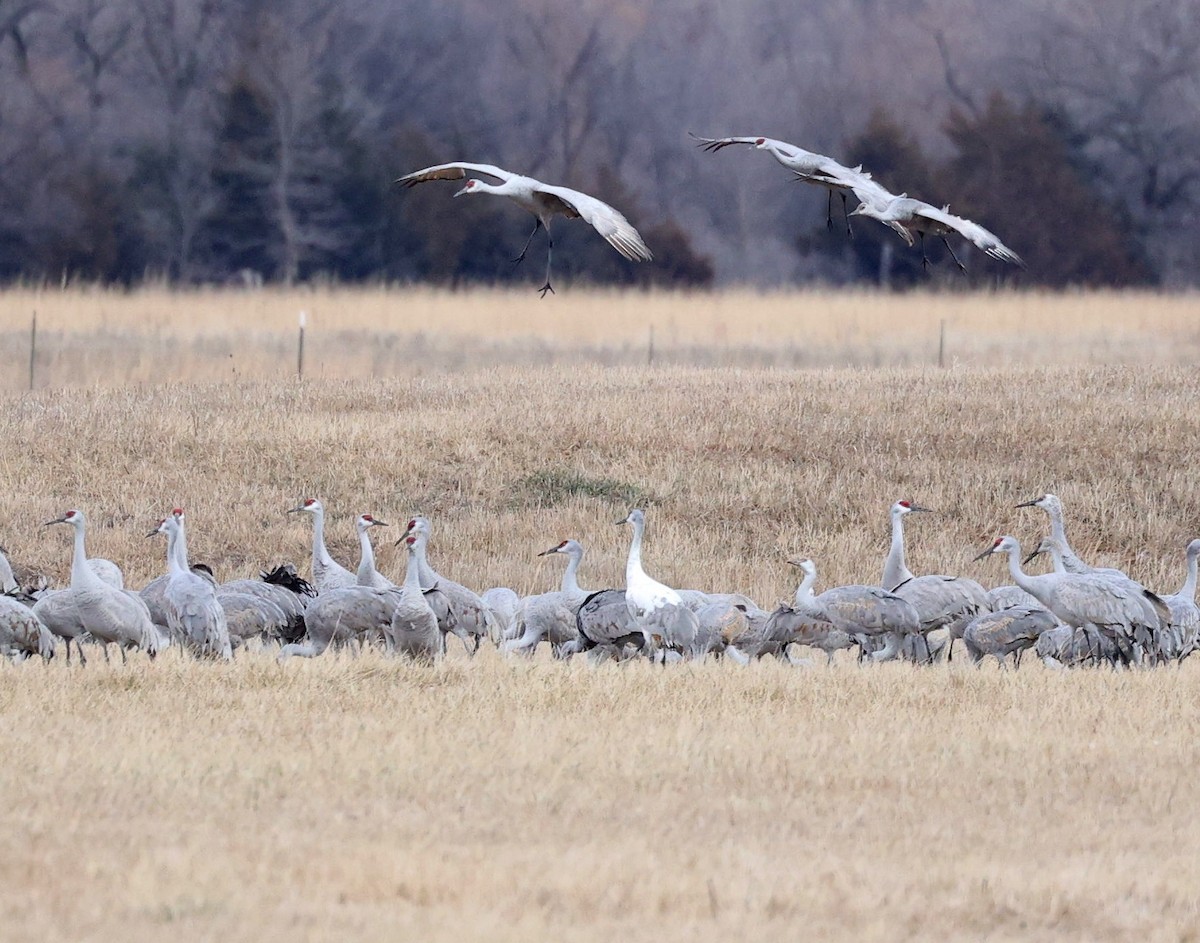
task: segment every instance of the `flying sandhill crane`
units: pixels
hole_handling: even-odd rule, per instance
[[[596,198],[569,188],[549,185],[530,177],[515,174],[493,165],[459,162],[454,162],[422,169],[406,175],[395,181],[411,188],[423,182],[435,180],[461,180],[470,172],[480,173],[500,181],[496,185],[472,177],[454,196],[473,194],[489,194],[507,197],[536,217],[535,227],[514,264],[523,261],[537,229],[545,227],[548,240],[546,282],[539,290],[543,299],[547,292],[554,292],[551,283],[551,266],[553,239],[550,230],[550,220],[556,215],[584,219],[624,257],[631,261],[650,261],[652,255],[639,233],[619,211]]]
[[[55,645],[54,636],[32,609],[13,598],[5,595],[0,595],[0,654],[18,658],[40,655],[46,661],[54,657]]]
[[[183,509],[175,508],[147,537],[163,534],[167,536],[167,556],[169,576],[165,592],[165,605],[168,622],[172,635],[199,657],[227,659],[232,658],[232,647],[225,613],[218,600],[214,585],[193,572],[188,567],[185,523]]]
[[[987,593],[978,582],[966,578],[941,575],[914,576],[905,563],[903,519],[907,514],[917,512],[932,513],[928,509],[904,500],[893,503],[890,511],[892,534],[890,550],[885,562],[882,580],[883,587],[909,601],[917,611],[921,620],[921,634],[927,640],[929,633],[943,627],[949,628],[949,647],[946,655],[951,656],[954,639],[960,638],[968,622],[978,614],[988,609]],[[932,661],[932,652],[926,651],[925,656]]]
[[[427,559],[427,546],[432,530],[429,520],[421,515],[409,520],[406,532],[397,545],[408,536],[416,535],[419,539],[412,545],[417,558],[422,586],[428,591],[435,587],[444,598],[447,609],[439,610],[439,606],[430,600],[444,632],[450,632],[460,638],[470,654],[478,652],[482,639],[493,633],[494,618],[487,606],[478,595],[463,585],[440,575],[432,568]]]
[[[693,649],[699,629],[698,621],[695,616],[685,605],[679,592],[652,578],[645,572],[642,562],[642,547],[645,529],[645,515],[642,509],[632,509],[624,519],[617,521],[616,525],[631,524],[633,531],[626,567],[626,604],[643,634],[645,650],[649,653],[653,648],[651,636],[656,632],[662,635],[669,647],[682,653]]]
[[[337,563],[330,554],[326,546],[324,536],[325,510],[319,499],[309,498],[296,507],[289,509],[288,513],[307,513],[313,517],[313,539],[312,564],[313,582],[318,593],[357,584],[356,574]]]
[[[541,640],[549,641],[554,651],[559,652],[562,646],[574,641],[579,636],[576,621],[579,608],[592,593],[579,587],[577,574],[585,550],[577,540],[567,539],[537,556],[565,555],[568,560],[558,591],[534,595],[521,600],[514,615],[515,638],[505,644],[504,651],[532,655]]]
[[[356,520],[356,528],[360,545],[360,561],[356,576],[357,585],[369,586],[379,589],[389,589],[396,588],[395,584],[382,575],[376,568],[374,553],[369,534],[370,529],[374,527],[388,527],[386,523],[368,514],[360,514]]]
[[[963,641],[970,657],[977,664],[988,655],[994,656],[1002,666],[1006,666],[1009,654],[1014,656],[1014,667],[1018,668],[1024,651],[1035,646],[1042,634],[1058,625],[1058,621],[1047,609],[1036,603],[1031,606],[1015,606],[998,611],[981,613],[968,624],[963,633]]]
[[[397,601],[388,630],[394,650],[419,660],[435,660],[445,654],[445,636],[439,627],[437,618],[427,599],[420,582],[420,564],[417,556],[416,545],[421,538],[415,534],[403,538],[408,554],[405,580]]]
[[[873,661],[887,660],[895,656],[905,640],[921,634],[922,626],[919,612],[907,599],[878,587],[862,585],[850,585],[830,588],[819,595],[814,594],[813,587],[817,578],[817,567],[811,559],[787,561],[805,574],[794,596],[794,611],[810,621],[827,624],[830,628],[858,641],[861,650],[866,639],[885,639],[888,643],[884,649],[870,653]],[[841,641],[836,636],[830,641]]]
[[[923,201],[899,195],[882,207],[875,203],[863,201],[850,215],[868,216],[886,224],[896,223],[908,230],[915,231],[920,239],[923,269],[930,264],[924,248],[926,234],[940,237],[958,268],[965,273],[966,267],[954,252],[945,236],[952,232],[959,234],[992,258],[1026,268],[1024,261],[1017,254],[1007,247],[992,233],[973,221],[951,214],[948,206],[939,208]]]
[[[977,560],[981,560],[990,554],[1003,553],[1008,555],[1010,573],[1015,584],[1026,590],[1065,625],[1099,632],[1114,642],[1121,658],[1126,661],[1137,661],[1141,657],[1134,640],[1152,636],[1161,630],[1162,620],[1158,613],[1159,607],[1166,608],[1160,599],[1147,591],[1137,595],[1101,576],[1058,573],[1030,576],[1021,569],[1021,549],[1018,539],[1008,535],[997,538],[991,547],[978,555]]]
[[[847,192],[850,188],[849,184],[841,182],[855,174],[866,184],[871,175],[863,173],[861,167],[851,169],[828,157],[783,141],[757,136],[706,138],[691,134],[702,150],[713,153],[730,146],[741,145],[764,151],[803,181],[826,189],[828,193],[827,206],[827,227],[833,229],[832,206],[833,193],[837,192],[841,197],[848,235],[853,235],[847,208]]]
[[[1109,568],[1098,568],[1088,565],[1075,554],[1066,538],[1062,503],[1056,495],[1047,493],[1035,499],[1017,504],[1016,508],[1037,507],[1047,512],[1051,525],[1051,536],[1057,543],[1066,572],[1074,574],[1089,574],[1098,573],[1126,577],[1125,573],[1119,569]]]
[[[147,607],[137,596],[114,587],[101,578],[89,563],[84,546],[86,521],[82,512],[75,509],[44,525],[67,524],[74,529],[74,538],[70,588],[43,597],[34,605],[34,612],[52,633],[66,640],[69,661],[69,642],[75,640],[77,648],[81,636],[86,632],[102,646],[107,661],[109,643],[116,643],[125,662],[127,648],[139,648],[154,657],[159,649],[159,637],[151,621]],[[86,663],[83,654],[79,649],[81,663]]]

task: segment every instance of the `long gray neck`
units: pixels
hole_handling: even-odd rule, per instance
[[[1072,549],[1066,537],[1063,514],[1060,506],[1052,504],[1045,508],[1051,522],[1051,537],[1058,544],[1062,562],[1066,572],[1074,574],[1089,574],[1093,568],[1080,559]]]
[[[74,539],[71,572],[71,589],[94,589],[103,583],[88,566],[85,548],[84,527],[80,525],[74,525]]]
[[[903,515],[899,513],[892,513],[892,536],[890,550],[885,562],[882,583],[883,588],[890,591],[901,583],[913,578],[913,574],[906,568],[903,528],[902,519]]]
[[[327,566],[331,564],[332,560],[326,547],[324,536],[324,513],[323,509],[313,512],[313,562]]]
[[[794,595],[795,608],[803,612],[810,613],[816,608],[813,588],[817,577],[816,570],[806,572]]]
[[[166,531],[167,545],[167,557],[168,573],[174,575],[188,571],[185,552],[181,559],[180,548],[180,530],[178,524],[168,527]]]
[[[405,593],[409,593],[419,596],[422,591],[422,583],[420,573],[420,563],[415,546],[409,546],[405,578],[403,586]]]
[[[374,585],[376,573],[375,557],[369,535],[369,527],[359,527],[360,549],[360,561],[357,571],[357,585],[368,586]]]
[[[416,542],[413,546],[418,562],[421,586],[427,589],[431,588],[439,581],[439,577],[429,564],[427,559],[426,534],[420,533]]]
[[[1040,580],[1045,578],[1030,577],[1022,570],[1019,546],[1014,546],[1008,552],[1010,574],[1015,584],[1026,592],[1033,596],[1049,608],[1046,599],[1047,594],[1043,592]]]
[[[575,595],[580,595],[584,592],[580,588],[577,578],[577,574],[583,554],[581,549],[575,548],[569,552],[569,561],[562,577],[561,590],[564,594]]]
[[[175,547],[175,558],[178,566],[184,572],[189,572],[188,551],[185,524],[180,519],[172,530],[175,536],[174,549]]]
[[[1193,551],[1189,549],[1187,556],[1187,576],[1185,581],[1178,594],[1190,600],[1194,601],[1196,593],[1198,569],[1198,558],[1200,558],[1200,549]]]

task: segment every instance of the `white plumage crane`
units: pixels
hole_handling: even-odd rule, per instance
[[[653,649],[652,634],[661,634],[671,648],[681,652],[692,650],[700,627],[694,613],[686,607],[679,592],[652,578],[645,571],[642,562],[642,547],[646,523],[644,510],[634,509],[616,525],[631,524],[633,531],[626,567],[626,581],[625,600],[631,614],[643,634],[644,647],[647,652]]]
[[[309,497],[296,507],[289,509],[288,513],[305,513],[311,515],[313,522],[313,538],[312,563],[313,583],[318,593],[325,592],[333,589],[356,585],[357,581],[356,574],[337,563],[332,557],[327,549],[324,536],[325,510],[321,500]]]
[[[631,261],[650,261],[652,255],[639,233],[619,211],[595,197],[569,188],[550,185],[531,177],[515,174],[493,165],[462,162],[453,162],[422,169],[401,177],[396,181],[410,188],[424,182],[436,180],[461,180],[470,172],[480,173],[500,182],[495,184],[471,177],[454,195],[473,194],[488,194],[507,197],[536,217],[535,226],[514,265],[523,260],[538,229],[545,227],[548,240],[546,282],[539,290],[542,297],[554,291],[551,284],[551,267],[553,244],[549,221],[556,215],[584,219],[625,258]]]
[[[1051,524],[1051,537],[1056,542],[1066,572],[1074,574],[1091,574],[1096,573],[1126,577],[1125,573],[1119,569],[1092,567],[1079,558],[1070,545],[1065,533],[1064,514],[1061,501],[1056,495],[1047,493],[1035,499],[1017,504],[1016,508],[1037,507],[1046,512]]]
[[[981,612],[988,611],[987,593],[980,584],[967,578],[942,575],[915,576],[906,566],[903,527],[903,519],[907,514],[917,512],[931,513],[929,509],[905,500],[894,502],[890,511],[892,534],[890,549],[884,565],[882,584],[885,589],[909,601],[919,614],[921,621],[921,634],[927,639],[929,633],[944,627],[949,629],[949,656],[955,639],[960,637],[968,622]],[[925,652],[928,658],[932,659],[932,652]]]
[[[418,562],[422,587],[428,591],[435,587],[445,600],[445,608],[439,611],[439,605],[433,605],[445,632],[451,632],[461,639],[471,655],[477,652],[483,638],[493,634],[494,618],[481,597],[463,585],[440,575],[432,568],[427,559],[427,546],[432,530],[429,520],[421,515],[409,520],[405,534],[397,544],[409,536],[417,535],[418,539],[412,546]]]
[[[136,594],[128,593],[109,584],[90,566],[85,549],[86,516],[79,509],[73,509],[45,525],[68,524],[74,529],[74,536],[70,588],[43,597],[34,605],[34,612],[51,632],[67,641],[68,657],[70,640],[75,640],[77,648],[81,636],[86,633],[100,643],[108,660],[108,644],[116,643],[125,661],[127,648],[139,648],[154,657],[159,649],[159,637],[151,621],[147,607]],[[81,664],[86,662],[79,649]]]
[[[1100,576],[1059,573],[1030,576],[1021,568],[1021,551],[1019,541],[1010,535],[996,538],[994,545],[977,556],[978,561],[992,553],[1008,554],[1010,573],[1015,584],[1026,590],[1063,623],[1071,627],[1097,630],[1115,643],[1122,658],[1128,661],[1139,661],[1139,653],[1135,643],[1143,638],[1152,637],[1161,630],[1162,620],[1158,613],[1159,606],[1166,608],[1161,600],[1144,590],[1140,594]]]
[[[217,597],[214,585],[191,571],[188,565],[184,511],[176,507],[148,536],[163,534],[167,536],[167,556],[169,575],[164,596],[167,619],[172,635],[199,657],[232,659],[232,647],[225,613]]]

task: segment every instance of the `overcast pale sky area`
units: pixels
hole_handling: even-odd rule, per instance
[[[490,163],[594,194],[618,207],[642,233],[657,259],[641,267],[625,262],[582,222],[556,223],[556,275],[607,283],[776,286],[793,284],[964,283],[1191,285],[1200,274],[1200,6],[1192,0],[1010,0],[863,0],[699,2],[695,0],[338,0],[0,0],[0,275],[7,280],[76,278],[135,283],[145,278],[222,283],[250,271],[273,283],[314,279],[505,283],[531,225],[527,214],[501,200],[451,200],[451,183],[404,190],[392,182],[404,172],[454,159]],[[935,245],[930,274],[889,229],[859,217],[849,238],[835,198],[832,229],[826,226],[826,191],[799,183],[767,154],[740,147],[704,154],[687,133],[776,137],[870,171],[883,185],[981,222],[1026,259],[1028,273],[993,261],[953,238],[971,273],[963,277]]]

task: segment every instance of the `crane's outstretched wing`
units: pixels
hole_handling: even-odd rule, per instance
[[[575,215],[592,225],[622,256],[631,261],[649,261],[654,257],[638,232],[618,210],[600,200],[587,194],[565,187],[542,185],[537,190],[558,199],[571,211],[568,215]]]
[[[395,182],[410,188],[424,182],[435,180],[458,180],[464,178],[468,171],[485,174],[501,182],[506,182],[516,175],[494,165],[479,164],[464,162],[453,162],[422,169],[398,178]]]
[[[851,190],[861,202],[881,212],[898,196],[889,191],[872,178],[871,173],[862,171],[861,166],[853,169],[843,167],[824,173],[813,175],[797,174],[797,178],[809,182],[815,182],[828,187]],[[914,245],[914,239],[910,231],[897,220],[881,221],[897,233],[910,248]]]
[[[932,206],[918,208],[917,213],[951,228],[955,230],[992,258],[1014,264],[1022,268],[1027,268],[1026,264],[1017,254],[1007,247],[992,233],[973,221],[949,213],[947,208],[939,209]]]

